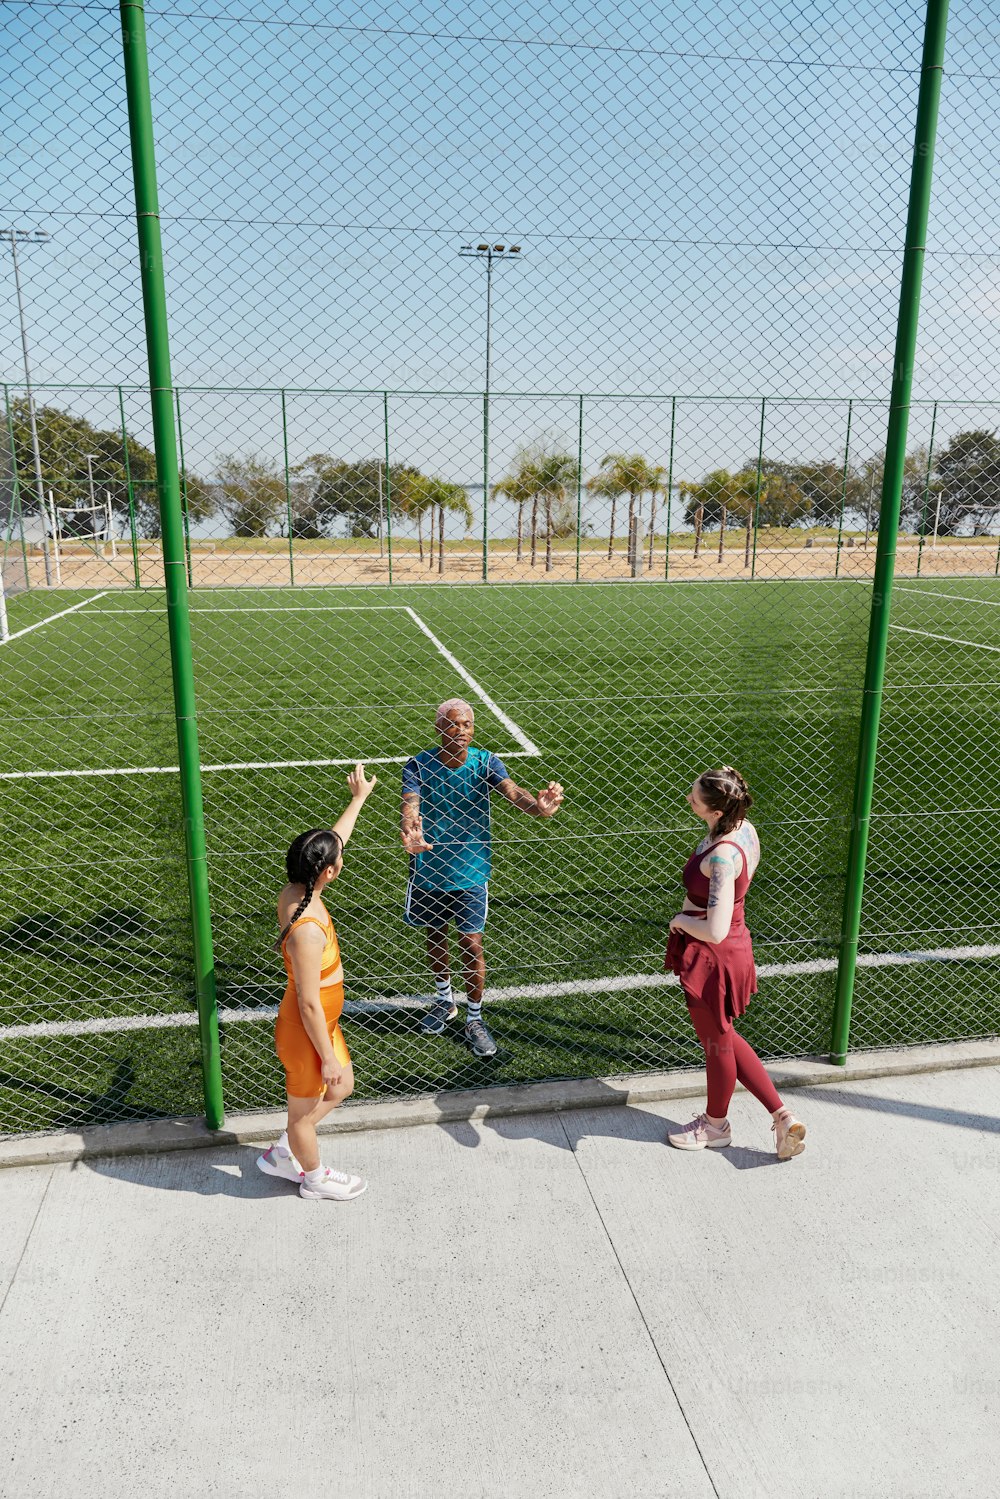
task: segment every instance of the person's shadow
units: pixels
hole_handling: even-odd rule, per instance
[[[91,1171],[103,1177],[160,1191],[193,1193],[205,1196],[225,1196],[250,1200],[274,1198],[297,1194],[297,1183],[265,1175],[255,1166],[260,1146],[230,1144],[216,1148],[194,1148],[178,1151],[133,1155],[89,1157],[75,1163],[74,1169]]]

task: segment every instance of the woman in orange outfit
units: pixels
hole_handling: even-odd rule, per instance
[[[287,1128],[277,1143],[257,1159],[261,1171],[298,1183],[300,1195],[306,1199],[345,1201],[361,1195],[368,1185],[361,1177],[322,1166],[316,1130],[321,1120],[353,1093],[354,1077],[349,1052],[339,1023],[344,1003],[344,972],[336,931],[321,898],[323,890],[338,877],[343,867],[343,850],[377,778],[368,778],[360,761],[347,779],[352,799],[332,830],[316,830],[298,835],[285,856],[288,881],[278,898],[279,941],[288,977],[275,1028],[276,1050],[285,1070],[288,1111]]]

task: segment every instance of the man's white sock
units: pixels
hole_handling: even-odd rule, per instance
[[[451,980],[450,975],[442,978],[435,978],[435,985],[438,1002],[452,1004],[453,1000]]]

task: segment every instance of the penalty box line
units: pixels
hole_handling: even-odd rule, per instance
[[[163,1015],[102,1017],[83,1021],[56,1021],[0,1027],[0,1041],[196,1027],[199,1019],[194,1010]],[[626,992],[679,986],[679,979],[673,974],[656,973],[486,989],[483,997],[485,1002],[506,1002]],[[1000,956],[1000,945],[982,945],[907,952],[859,955],[856,966],[867,969],[893,968],[923,964],[988,960]],[[343,1012],[349,1017],[400,1010],[425,1010],[436,1001],[433,996],[407,996],[375,1001],[347,1001]],[[839,961],[825,958],[786,963],[762,964],[757,969],[758,977],[777,978],[835,972]],[[229,1024],[273,1020],[279,1011],[277,1004],[252,1008],[224,1007],[219,1010],[220,1023]]]
[[[540,757],[542,752],[528,737],[516,722],[504,711],[412,608],[402,605],[380,606],[357,605],[353,606],[323,606],[325,612],[368,611],[388,611],[405,613],[470,690],[508,732],[519,746],[517,750],[505,752],[508,758]],[[0,772],[0,780],[91,778],[136,775],[179,774],[179,766],[147,766],[65,770],[12,771]],[[358,761],[356,757],[206,764],[200,766],[203,773],[220,772],[273,770],[353,766]],[[365,764],[405,764],[410,755],[366,758]],[[267,612],[292,613],[314,606],[296,606],[268,609]],[[232,610],[201,610],[192,612],[234,612],[248,615],[265,610],[238,609]],[[140,615],[149,611],[127,609],[119,611],[105,610],[96,611],[100,614],[116,612]]]

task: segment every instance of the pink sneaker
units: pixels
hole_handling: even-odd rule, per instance
[[[776,1151],[779,1160],[788,1160],[802,1153],[805,1148],[806,1127],[789,1113],[772,1122],[772,1130],[775,1135]]]
[[[705,1114],[699,1114],[681,1130],[667,1136],[668,1143],[675,1148],[683,1150],[699,1150],[707,1148],[726,1148],[732,1143],[731,1127],[728,1122],[722,1127],[718,1128],[710,1124]]]

